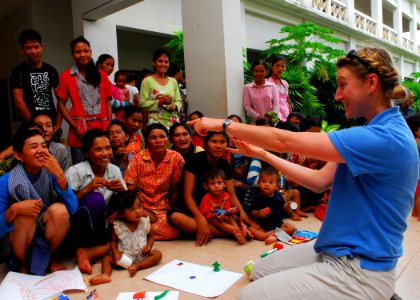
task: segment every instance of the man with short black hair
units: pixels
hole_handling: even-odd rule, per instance
[[[26,29],[21,32],[18,38],[22,51],[26,58],[26,60],[15,68],[12,72],[12,76],[11,80],[13,99],[16,106],[20,114],[27,123],[35,112],[45,112],[53,117],[54,127],[54,132],[61,128],[62,117],[60,112],[57,112],[53,99],[52,90],[56,91],[59,81],[59,76],[57,70],[52,66],[42,61],[42,54],[44,47],[41,35],[36,31],[32,29]]]

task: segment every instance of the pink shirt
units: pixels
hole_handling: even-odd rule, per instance
[[[265,117],[265,113],[272,111],[279,113],[279,94],[277,88],[275,84],[267,81],[265,81],[264,85],[260,87],[256,86],[254,82],[245,85],[243,91],[243,97],[244,107],[246,112],[251,118],[252,124],[255,124],[256,119]]]
[[[276,85],[274,80],[271,76],[266,80],[271,83],[275,84],[278,90],[279,98],[279,105],[280,109],[279,114],[279,118],[282,122],[286,122],[286,120],[291,111],[290,112],[290,108],[288,100],[288,89],[289,87],[287,81],[280,79],[281,84],[277,85]]]

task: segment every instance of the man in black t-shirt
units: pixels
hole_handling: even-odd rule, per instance
[[[44,48],[41,36],[37,31],[30,29],[21,32],[18,38],[24,55],[27,59],[12,71],[12,76],[11,80],[13,99],[19,113],[25,121],[29,122],[33,114],[42,111],[54,118],[54,132],[60,129],[62,118],[60,113],[56,109],[53,98],[52,89],[55,93],[59,82],[59,76],[57,70],[50,65],[42,61],[42,53]]]

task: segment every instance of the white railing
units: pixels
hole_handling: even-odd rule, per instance
[[[316,10],[326,13],[327,11],[327,0],[313,0],[312,3],[312,7]]]
[[[403,38],[403,47],[413,52],[415,52],[415,45],[414,41],[408,38],[404,37]]]
[[[373,35],[377,35],[377,21],[374,19],[358,11],[355,11],[355,26],[359,29],[366,33]]]
[[[331,11],[330,15],[337,19],[344,21],[345,19],[347,8],[346,4],[345,4],[340,1],[336,0],[331,0]]]
[[[398,44],[398,33],[393,29],[385,25],[383,25],[383,29],[382,36],[385,40],[394,44]]]
[[[344,21],[345,19],[347,7],[344,3],[338,0],[312,0],[312,8],[318,11],[326,14],[336,19]]]

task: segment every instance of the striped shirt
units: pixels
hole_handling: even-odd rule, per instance
[[[279,113],[279,94],[276,85],[270,82],[265,81],[264,85],[260,87],[253,82],[245,85],[243,91],[243,97],[244,107],[246,112],[251,118],[252,124],[255,124],[256,119],[265,117],[265,113],[272,111]]]

